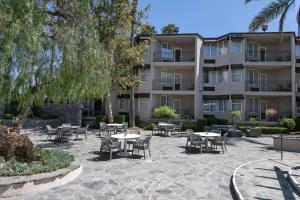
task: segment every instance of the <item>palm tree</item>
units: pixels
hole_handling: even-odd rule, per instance
[[[295,4],[296,4],[296,0],[274,0],[271,2],[258,13],[253,19],[249,26],[249,30],[251,31],[255,31],[257,30],[264,25],[268,24],[271,21],[279,17],[280,17],[279,26],[279,32],[283,32],[283,28],[287,13],[294,8]],[[256,0],[245,0],[246,4]],[[298,12],[298,17],[299,15],[299,10]],[[298,22],[298,26],[299,28],[299,24]]]
[[[161,29],[161,30],[163,34],[177,34],[179,31],[179,27],[178,27],[174,24],[169,24],[165,26]]]
[[[157,32],[155,28],[156,27],[152,25],[147,23],[147,24],[142,25],[140,32],[140,34],[145,35],[155,35]]]

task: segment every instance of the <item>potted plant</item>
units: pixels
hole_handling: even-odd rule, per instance
[[[270,108],[269,108],[265,110],[265,115],[266,113],[267,119],[269,119],[270,121],[274,121],[274,120],[277,114],[278,113],[276,109]]]

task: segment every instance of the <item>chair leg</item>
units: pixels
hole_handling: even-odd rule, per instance
[[[224,147],[222,143],[221,145],[223,153],[224,155]]]
[[[143,149],[144,156],[144,160],[146,158],[145,155],[145,149]]]
[[[200,154],[202,154],[202,142],[200,145]]]
[[[148,148],[149,154],[151,158],[151,155],[150,148]]]
[[[226,143],[224,142],[225,151],[227,151]]]
[[[112,149],[110,152],[110,162],[112,159]]]

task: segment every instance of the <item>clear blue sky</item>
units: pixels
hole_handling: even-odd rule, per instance
[[[253,16],[261,10],[271,0],[257,0],[246,5],[244,4],[244,0],[140,0],[142,6],[149,4],[152,6],[147,21],[155,26],[159,34],[162,27],[167,24],[173,23],[180,27],[180,33],[198,33],[205,37],[216,37],[231,32],[243,32],[248,31],[248,26]],[[297,31],[296,15],[299,5],[296,5],[293,10],[289,13],[285,22],[284,31]],[[278,31],[278,20],[274,20],[269,26],[268,31]]]

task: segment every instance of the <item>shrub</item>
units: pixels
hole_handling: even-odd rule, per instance
[[[296,124],[294,120],[295,119],[289,118],[282,118],[280,121],[280,125],[286,128],[288,128],[289,131],[293,130],[295,128]]]
[[[217,119],[217,124],[220,125],[228,125],[228,120],[226,119]]]
[[[199,119],[197,122],[197,129],[200,131],[204,131],[204,127],[207,126],[207,119],[205,118],[203,119]]]
[[[24,162],[24,159],[19,157],[15,157],[14,159],[9,162],[5,163],[4,164],[0,170],[0,176],[11,176],[26,175],[30,175],[34,174],[54,171],[59,169],[69,167],[73,160],[74,160],[72,155],[66,152],[60,150],[54,149],[49,150],[43,149],[37,149],[33,151],[32,161],[35,161],[33,162]]]
[[[5,113],[7,114],[3,114],[2,118],[4,119],[11,120],[13,119],[14,115],[10,113]]]
[[[261,127],[262,129],[262,133],[265,134],[286,134],[290,131],[286,128],[284,127]]]
[[[125,122],[125,115],[116,115],[116,117],[115,115],[113,119],[114,123],[116,123],[123,124],[121,123]]]
[[[153,124],[149,123],[147,123],[146,125],[145,123],[144,130],[153,130]]]
[[[296,125],[295,126],[294,130],[296,131],[300,131],[300,118],[295,118],[294,120]]]
[[[231,111],[230,115],[231,115],[233,125],[236,126],[237,126],[238,123],[241,119],[241,112],[239,111]]]
[[[207,120],[207,126],[212,126],[210,125],[218,124],[218,122],[217,118],[216,118],[212,115],[207,115],[203,117]]]
[[[139,116],[135,116],[135,122],[136,126],[139,126],[140,124],[140,117]]]
[[[100,115],[96,116],[96,123],[99,124],[101,122],[106,122],[106,116],[104,115]]]
[[[200,131],[198,127],[196,122],[186,122],[182,124],[182,131],[186,131],[188,129],[192,129],[194,131]]]
[[[173,119],[178,117],[176,113],[176,110],[168,106],[161,106],[157,108],[155,108],[154,113],[153,112],[154,117],[159,118],[166,118]]]

